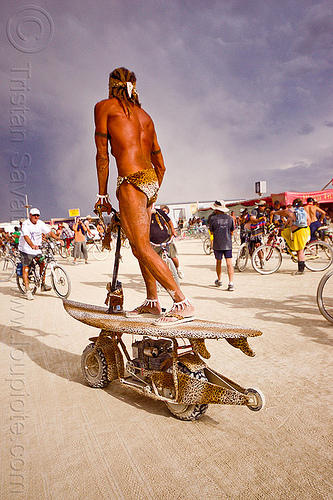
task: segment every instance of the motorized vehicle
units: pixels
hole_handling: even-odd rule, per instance
[[[224,339],[232,346],[238,348],[248,356],[255,356],[248,343],[247,338],[261,335],[261,331],[204,320],[197,320],[172,327],[168,329],[152,325],[148,318],[127,318],[124,313],[118,314],[111,314],[103,307],[63,300],[64,309],[74,318],[84,323],[101,329],[99,336],[90,338],[91,343],[83,350],[81,364],[84,377],[91,387],[100,388],[106,387],[112,381],[119,380],[123,385],[148,397],[164,402],[171,413],[180,420],[192,420],[197,419],[206,412],[209,404],[243,405],[254,411],[260,410],[265,404],[264,396],[259,389],[245,388],[209,367],[204,360],[210,357],[205,345],[205,339]],[[132,355],[131,357],[122,338],[123,334],[139,335],[139,340],[132,341]]]

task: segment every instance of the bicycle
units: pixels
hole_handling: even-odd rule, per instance
[[[293,262],[298,263],[297,252],[292,250],[285,244],[283,249],[282,242],[283,238],[277,236],[277,230],[275,230],[270,233],[269,238],[270,243],[262,245],[255,249],[252,256],[252,264],[254,269],[259,273],[265,275],[271,274],[278,271],[282,263],[282,252],[289,254]],[[316,272],[325,270],[333,264],[333,250],[331,246],[325,242],[320,240],[317,240],[306,244],[304,252],[305,254],[305,267],[310,270]]]
[[[255,244],[250,238],[250,231],[246,230],[242,232],[242,237],[244,237],[245,241],[241,244],[238,250],[236,260],[235,267],[239,272],[243,272],[246,268],[249,257],[252,257],[255,248]]]
[[[319,310],[324,317],[330,322],[333,323],[333,278],[332,280],[333,273],[333,269],[329,270],[321,279],[318,285],[316,297]]]
[[[203,241],[203,249],[206,254],[209,255],[213,252],[212,243],[212,242],[209,235]]]
[[[53,243],[45,242],[41,248],[45,264],[42,274],[40,274],[38,265],[35,259],[33,259],[29,267],[28,273],[29,287],[33,295],[35,294],[37,290],[42,284],[48,270],[50,271],[52,287],[57,295],[61,298],[66,298],[70,295],[71,287],[70,279],[64,268],[57,263],[54,256],[52,247]],[[17,285],[21,293],[25,295],[25,285],[23,281],[22,273],[17,272],[16,277]]]
[[[153,248],[160,249],[162,250],[161,257],[165,262],[170,270],[175,281],[178,287],[180,287],[180,283],[178,273],[175,265],[173,261],[169,255],[169,246],[173,239],[173,237],[170,237],[167,241],[160,244],[155,244],[151,242],[151,244]]]
[[[4,255],[0,259],[0,282],[6,282],[11,280],[15,273],[16,266],[20,260],[19,252],[16,248],[9,244],[7,244],[4,250]]]

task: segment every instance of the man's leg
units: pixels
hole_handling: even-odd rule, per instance
[[[228,287],[228,291],[232,291],[234,290],[233,281],[234,271],[234,267],[232,263],[232,258],[226,258],[227,271],[228,275],[229,282]]]
[[[222,259],[216,259],[216,268],[217,280],[215,280],[215,285],[217,286],[221,286],[222,284]]]
[[[146,195],[125,181],[120,187],[118,193],[121,222],[123,228],[130,242],[133,253],[138,260],[143,269],[147,268],[149,272],[167,291],[175,302],[179,303],[186,300],[185,296],[175,282],[171,272],[166,264],[157,254],[151,246],[149,238],[151,209],[147,208],[147,200]],[[182,307],[182,315],[191,317],[194,313],[194,307],[188,303],[184,303]],[[146,272],[143,277],[147,286],[146,279],[150,280]]]

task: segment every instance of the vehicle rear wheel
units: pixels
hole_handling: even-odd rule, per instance
[[[236,260],[236,266],[235,266],[238,270],[240,272],[244,271],[246,267],[248,261],[249,255],[249,249],[247,243],[244,243],[239,247]]]
[[[173,403],[165,402],[168,409],[172,415],[181,420],[191,421],[192,420],[196,420],[208,410],[208,404],[193,404]],[[199,380],[207,380],[207,379],[202,369],[196,372],[192,372],[186,367],[182,363],[178,362],[178,369],[179,371]],[[163,392],[163,396],[173,398],[175,393],[164,388]],[[171,373],[172,369],[171,367],[167,371]]]
[[[274,247],[270,245],[262,245],[256,248],[252,256],[252,265],[255,270],[259,273],[265,275],[271,274],[275,272],[280,268],[282,261],[282,257],[281,253],[278,248]]]
[[[15,262],[11,258],[5,257],[1,257],[0,260],[0,282],[5,282],[10,281],[13,276],[15,272]]]
[[[305,264],[306,268],[312,271],[323,271],[330,267],[333,261],[333,251],[332,247],[328,244],[322,241],[315,241],[308,244],[305,248]]]
[[[249,388],[247,389],[246,390],[244,394],[248,396],[248,400],[247,407],[252,411],[258,411],[262,409],[265,405],[265,399],[264,395],[259,389]]]
[[[30,268],[29,273],[29,286],[30,290],[33,295],[37,292],[38,285],[37,279],[33,271]],[[16,279],[17,285],[19,289],[22,294],[25,294],[25,285],[23,281],[23,277],[16,274]]]
[[[84,349],[81,358],[81,366],[86,382],[92,387],[98,388],[102,388],[106,387],[109,383],[108,376],[108,369],[106,360],[102,350],[99,348],[96,349],[94,343],[91,343]]]

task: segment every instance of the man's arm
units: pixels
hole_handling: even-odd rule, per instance
[[[151,155],[151,161],[155,169],[159,185],[160,187],[166,170],[161,150],[157,140],[156,132],[154,130],[154,134]]]
[[[98,186],[98,194],[101,198],[97,199],[95,206],[96,210],[98,206],[102,206],[102,211],[107,211],[109,214],[111,210],[111,205],[108,200],[107,191],[109,172],[108,134],[107,123],[107,115],[101,103],[97,103],[94,110],[95,130],[95,143],[97,152],[96,155],[96,163]]]
[[[39,247],[32,242],[29,236],[25,235],[24,234],[24,238],[25,240],[32,249],[37,250]]]

